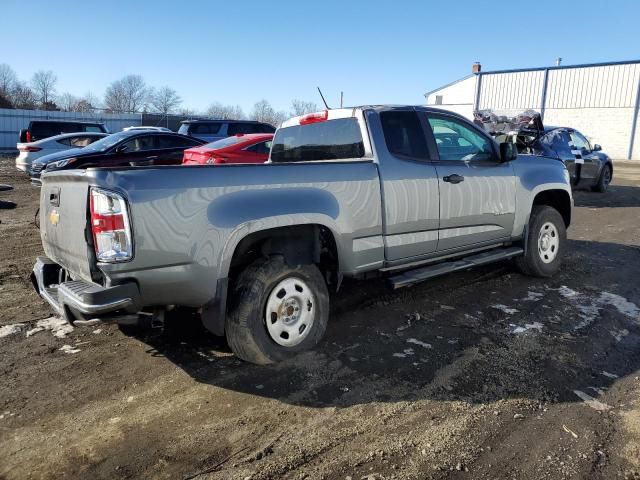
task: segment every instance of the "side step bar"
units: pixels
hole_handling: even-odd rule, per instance
[[[457,271],[464,270],[474,267],[512,258],[523,254],[525,249],[518,247],[510,247],[487,251],[456,260],[448,261],[412,270],[407,271],[389,278],[390,285],[394,289],[409,286],[438,276]]]

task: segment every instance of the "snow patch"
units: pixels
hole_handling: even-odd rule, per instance
[[[597,297],[589,298],[584,294],[571,289],[565,286],[562,286],[557,290],[560,295],[574,303],[579,313],[578,314],[581,320],[574,328],[574,330],[580,330],[590,325],[600,314],[601,309],[608,305],[616,308],[619,313],[640,323],[640,307],[619,295],[604,291]]]
[[[404,349],[402,353],[393,353],[393,356],[399,358],[405,358],[408,356],[414,355],[415,351],[411,348],[406,348],[408,349]]]
[[[619,313],[640,323],[640,307],[619,295],[608,292],[601,292],[600,296],[594,299],[588,304],[578,304],[577,307],[583,320],[573,329],[578,330],[591,324],[598,316],[602,308],[607,305],[615,307]]]
[[[609,378],[615,379],[619,378],[619,376],[615,374],[604,371],[602,371],[601,374]]]
[[[561,286],[557,291],[561,294],[560,295],[566,298],[574,298],[581,295],[580,293],[565,286]]]
[[[89,320],[76,320],[74,321],[74,325],[79,326],[92,326],[101,323],[101,320],[97,319],[91,319]]]
[[[50,330],[55,337],[60,338],[65,338],[67,334],[71,333],[75,329],[72,325],[64,319],[59,317],[50,317],[46,319],[39,320],[36,325],[40,328],[46,330]],[[33,328],[30,332],[37,329]]]
[[[29,337],[39,332],[44,330],[44,328],[42,327],[36,327],[32,329],[31,329],[26,332],[26,337]]]
[[[507,306],[502,304],[495,304],[490,307],[501,311],[509,315],[511,315],[519,312],[519,310]]]
[[[536,301],[540,300],[543,296],[543,294],[538,292],[532,291],[528,291],[528,296],[522,299],[524,301]]]
[[[604,394],[605,393],[605,389],[603,388],[601,388],[590,386],[589,389],[594,391],[600,396]]]
[[[537,330],[538,332],[542,332],[543,325],[539,322],[534,322],[530,324],[526,324],[523,326],[519,326],[515,324],[511,324],[508,326],[512,327],[511,334],[520,334],[525,333],[531,330]]]
[[[25,325],[25,324],[21,323],[17,323],[15,324],[7,325],[0,327],[0,338],[6,337],[21,332]]]
[[[431,349],[432,347],[432,345],[428,343],[424,342],[414,338],[409,338],[407,341],[407,343],[411,343],[422,347],[427,349]]]
[[[629,301],[623,297],[616,294],[611,293],[607,292],[602,292],[599,299],[601,303],[607,304],[613,306],[622,314],[636,320],[640,320],[640,308],[635,304]]]
[[[606,404],[583,392],[578,390],[572,391],[580,398],[590,407],[596,410],[601,411],[605,411],[614,408]]]
[[[59,350],[63,352],[68,354],[72,354],[80,352],[82,350],[73,347],[70,345],[64,344]]]

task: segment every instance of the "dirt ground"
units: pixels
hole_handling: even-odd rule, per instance
[[[42,247],[33,221],[39,194],[6,158],[0,160],[0,183],[13,183],[15,191],[0,193],[0,199],[16,201],[17,209],[0,211],[0,479],[54,478],[287,479],[554,479],[565,478],[640,479],[640,164],[616,163],[614,185],[607,194],[577,192],[568,256],[559,275],[549,280],[524,277],[508,263],[452,275],[392,293],[382,281],[348,282],[332,300],[334,307],[325,341],[314,351],[282,364],[262,368],[236,360],[222,340],[204,332],[191,317],[172,318],[164,334],[127,332],[112,324],[70,328],[56,321],[30,286],[29,272]]]

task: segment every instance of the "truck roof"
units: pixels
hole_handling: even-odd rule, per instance
[[[441,113],[454,116],[468,120],[463,116],[457,113],[448,110],[419,105],[387,104],[370,104],[364,105],[326,110],[293,117],[283,122],[280,127],[287,127],[299,125],[301,120],[305,117],[317,115],[327,112],[327,117],[323,120],[332,120],[340,118],[346,118],[354,116],[356,111],[361,110],[374,110],[378,111],[413,108],[422,111],[437,113]]]

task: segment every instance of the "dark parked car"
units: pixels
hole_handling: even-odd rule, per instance
[[[205,141],[208,143],[239,134],[268,133],[274,133],[275,129],[273,126],[265,123],[254,121],[226,120],[189,120],[181,122],[181,128],[180,126],[178,133],[191,136]]]
[[[594,191],[602,192],[606,191],[613,177],[613,164],[611,158],[601,150],[601,146],[597,144],[591,145],[587,138],[576,129],[569,127],[543,126],[541,115],[537,112],[529,110],[513,117],[497,115],[489,110],[474,112],[474,123],[480,125],[491,134],[500,142],[511,142],[516,143],[519,153],[539,155],[558,159],[564,162],[569,172],[571,179],[571,185],[575,188],[589,188]]]
[[[29,123],[29,128],[20,130],[18,143],[27,143],[37,141],[46,138],[66,133],[88,132],[109,133],[107,129],[103,123],[99,122],[72,121],[54,120],[34,120]]]
[[[576,187],[587,187],[594,191],[605,192],[611,182],[613,174],[613,166],[611,158],[603,152],[598,144],[591,145],[589,141],[577,130],[567,127],[544,127],[544,133],[534,140],[530,146],[532,153],[540,155],[558,158],[565,163],[570,174],[572,185]]]
[[[37,179],[44,170],[48,172],[53,170],[98,167],[137,166],[160,165],[176,165],[181,163],[185,149],[204,144],[203,141],[176,133],[144,130],[131,130],[112,134],[84,148],[47,155],[38,159],[32,164],[31,177]]]

